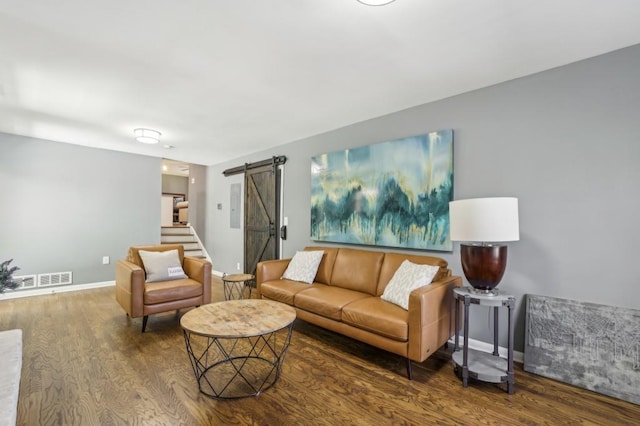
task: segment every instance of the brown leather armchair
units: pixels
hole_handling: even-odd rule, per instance
[[[140,246],[130,247],[126,260],[119,260],[116,264],[116,299],[131,318],[143,317],[142,332],[145,331],[149,315],[174,310],[207,304],[211,302],[211,274],[212,266],[210,262],[204,259],[184,256],[184,247],[180,244],[164,245]],[[183,269],[188,278],[182,279],[147,283],[143,263],[138,250],[153,251],[164,251],[178,249]]]
[[[188,206],[189,202],[188,201],[184,201],[176,204],[176,208],[178,209],[178,222],[182,224],[184,224],[188,223]]]

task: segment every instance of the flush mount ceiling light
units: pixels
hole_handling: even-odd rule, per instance
[[[154,144],[158,143],[161,133],[157,131],[150,129],[138,128],[134,130],[135,139],[139,142],[147,144]]]
[[[365,5],[372,6],[381,6],[389,4],[395,1],[396,0],[356,0],[359,2]]]

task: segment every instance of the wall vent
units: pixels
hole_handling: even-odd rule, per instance
[[[37,284],[37,279],[36,275],[25,275],[23,276],[14,276],[15,281],[16,280],[22,280],[21,284],[19,286],[16,290],[29,289],[36,288]]]
[[[72,272],[60,272],[56,273],[38,274],[38,287],[43,287],[63,285],[67,285],[72,283]]]

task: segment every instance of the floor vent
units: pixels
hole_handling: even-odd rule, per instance
[[[72,284],[72,272],[61,272],[57,273],[38,274],[38,287],[42,287],[63,285]]]
[[[28,289],[36,288],[37,284],[37,279],[36,275],[26,275],[22,276],[14,276],[14,280],[18,281],[22,280],[17,290]]]

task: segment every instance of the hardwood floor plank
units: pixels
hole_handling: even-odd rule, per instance
[[[214,400],[200,394],[187,355],[179,319],[187,310],[150,316],[146,334],[140,333],[141,319],[128,319],[114,298],[114,288],[98,289],[0,301],[0,329],[22,328],[23,332],[23,363],[18,413],[18,425],[280,425],[284,424],[329,425],[497,424],[502,425],[633,425],[640,419],[639,406],[524,372],[519,365],[516,371],[516,393],[508,396],[504,386],[473,381],[464,389],[453,370],[449,352],[442,350],[423,363],[413,365],[414,381],[407,380],[404,359],[298,320],[279,380],[274,386],[256,397],[225,401]],[[215,300],[223,300],[222,283],[215,279],[211,289]]]

